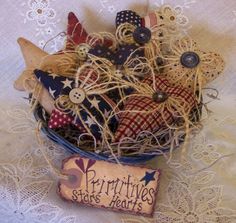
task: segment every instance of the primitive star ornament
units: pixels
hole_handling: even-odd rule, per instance
[[[87,37],[87,32],[80,23],[78,19],[73,12],[70,12],[68,16],[67,36],[66,47],[64,50],[52,55],[51,55],[44,51],[28,40],[24,38],[20,38],[17,40],[21,50],[25,63],[25,68],[22,73],[14,83],[14,88],[19,91],[26,91],[33,94],[33,95],[47,112],[50,115],[54,109],[54,101],[50,94],[48,90],[46,89],[35,79],[33,70],[38,69],[42,70],[46,72],[61,74],[65,75],[67,73],[77,69],[76,61],[78,56],[74,53],[70,53],[72,48],[71,49],[72,44],[73,46],[84,42]],[[34,91],[37,84],[41,90],[40,94]],[[67,66],[60,67],[60,61],[64,63],[69,65]],[[68,50],[70,52],[65,54]]]
[[[44,58],[48,56],[48,55],[49,54],[42,50],[31,42],[23,38],[19,38],[18,41],[22,54],[24,58],[26,68],[25,69],[19,77],[14,83],[14,87],[16,90],[23,91],[27,90],[29,93],[33,93],[33,98],[34,96],[36,97],[33,92],[34,92],[34,87],[35,87],[37,83],[33,75],[33,70],[38,67],[40,67],[40,63],[42,62]],[[54,102],[48,91],[44,89],[42,89],[40,95],[36,95],[39,102],[49,114],[51,113],[54,108]]]
[[[81,83],[84,81],[80,81],[79,85],[76,88],[76,80],[73,78],[68,78],[54,74],[52,74],[39,70],[34,71],[36,77],[43,85],[46,88],[57,103],[56,107],[53,111],[49,121],[49,128],[60,128],[69,124],[72,124],[79,128],[82,132],[86,132],[93,136],[97,139],[101,138],[101,133],[106,122],[105,120],[110,114],[110,112],[114,110],[115,105],[113,101],[105,95],[101,95],[94,93],[89,95],[89,90],[87,90],[86,85],[90,88],[93,79],[96,79],[94,73],[90,73],[90,77],[86,79],[87,83],[84,83],[83,87]],[[117,119],[114,115],[111,119],[109,123],[108,122],[109,129],[114,129],[117,124]]]

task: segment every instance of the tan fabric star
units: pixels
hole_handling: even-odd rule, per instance
[[[28,40],[19,37],[18,42],[20,46],[25,62],[26,67],[18,79],[15,81],[14,86],[16,90],[23,91],[27,91],[33,94],[34,98],[36,98],[46,111],[50,114],[54,106],[54,101],[47,90],[34,78],[33,72],[36,68],[50,73],[56,73],[64,76],[69,77],[73,76],[76,71],[78,66],[77,63],[77,58],[76,53],[64,51],[59,52],[55,54],[51,55],[47,53],[38,47]]]
[[[19,38],[18,43],[21,49],[22,55],[23,55],[26,67],[25,69],[16,81],[15,80],[14,87],[15,89],[21,91],[26,91],[26,90],[33,94],[33,98],[34,96],[49,114],[50,114],[54,107],[54,101],[47,90],[39,83],[37,81],[33,76],[33,70],[40,66],[41,61],[46,57],[48,56],[48,53],[47,53],[39,48],[29,41],[23,38]],[[43,89],[41,91],[36,93],[34,89],[38,83],[39,84],[39,88]]]

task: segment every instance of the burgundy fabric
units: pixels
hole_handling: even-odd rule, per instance
[[[80,22],[76,15],[72,12],[71,11],[68,15],[68,20],[67,33],[68,37],[67,38],[66,49],[69,50],[73,49],[78,45],[82,43],[86,43],[86,42],[88,35],[87,31],[85,29]],[[108,47],[112,45],[112,43],[110,40],[106,39],[105,40],[103,44],[103,45],[108,46]],[[96,41],[95,44],[102,44],[98,41]]]
[[[62,112],[57,109],[54,109],[51,114],[50,119],[48,123],[48,127],[52,129],[56,129],[64,127],[71,124],[72,123],[79,129],[81,133],[85,133],[86,131],[86,130],[83,126],[73,122],[74,118],[68,114],[66,114]]]
[[[88,34],[81,24],[76,16],[73,12],[71,12],[68,14],[68,18],[67,35],[68,35],[67,42],[66,47],[67,45],[67,49],[70,48],[72,47],[70,46],[78,45],[86,42],[86,37],[87,39]]]
[[[115,141],[119,141],[125,137],[136,138],[139,133],[143,131],[147,131],[154,132],[161,128],[165,126],[165,123],[171,124],[174,119],[173,115],[168,109],[164,108],[164,112],[161,116],[160,111],[149,113],[141,113],[129,112],[127,110],[140,111],[149,111],[158,108],[159,103],[155,102],[151,97],[144,96],[140,94],[141,95],[135,95],[129,98],[125,103],[124,110],[127,111],[122,113],[119,117],[119,125],[115,135]],[[196,105],[196,101],[195,96],[191,92],[184,88],[180,87],[174,87],[170,86],[167,80],[159,76],[155,76],[155,84],[156,90],[163,91],[167,93],[171,97],[175,97],[177,96],[185,100],[185,112],[189,111]],[[152,76],[143,80],[143,82],[150,86],[153,86],[153,81]]]

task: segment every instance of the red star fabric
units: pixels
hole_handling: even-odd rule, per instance
[[[56,109],[54,109],[51,114],[50,119],[48,123],[49,128],[53,129],[57,128],[61,128],[63,126],[68,125],[72,122],[73,118],[68,115],[65,114]]]
[[[128,99],[125,103],[124,110],[128,112],[122,112],[119,118],[119,125],[115,135],[115,141],[119,141],[127,137],[135,139],[138,135],[138,134],[144,131],[154,132],[161,128],[165,126],[165,123],[171,124],[174,119],[173,114],[165,107],[162,116],[159,111],[151,113],[143,113],[131,112],[134,111],[148,111],[153,110],[158,108],[159,103],[154,101],[151,97],[143,96],[142,94],[138,95],[137,94]],[[155,84],[156,90],[162,91],[166,93],[170,97],[175,97],[173,98],[179,97],[185,100],[184,106],[186,112],[191,110],[196,104],[196,99],[193,93],[184,88],[180,87],[174,87],[170,86],[167,80],[159,76],[155,76]],[[150,77],[143,80],[143,82],[150,86],[154,85],[152,77]]]
[[[56,109],[54,109],[51,114],[50,119],[48,123],[48,127],[52,129],[56,129],[61,128],[70,124],[73,122],[73,117],[60,111]],[[81,125],[74,123],[73,123],[82,133],[86,132],[85,127],[84,129]]]

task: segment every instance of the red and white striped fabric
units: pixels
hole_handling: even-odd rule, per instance
[[[151,28],[157,25],[158,25],[158,21],[159,17],[157,14],[158,13],[152,12],[150,13],[146,16],[143,18],[144,22],[144,26],[148,28]]]
[[[145,113],[131,112],[134,111],[148,111],[153,110],[158,108],[159,103],[154,101],[151,97],[136,94],[128,99],[125,104],[124,110],[128,112],[121,113],[119,117],[119,125],[115,135],[115,141],[119,141],[127,137],[131,138],[135,138],[143,131],[147,131],[154,132],[161,128],[165,126],[165,123],[171,124],[174,119],[173,113],[171,113],[168,109],[164,108],[163,114],[160,114],[160,110],[152,113]],[[167,80],[159,76],[155,76],[155,90],[164,91],[169,97],[172,97],[179,101],[183,106],[186,113],[190,111],[196,104],[196,100],[195,96],[191,92],[184,88],[180,87],[174,87],[170,86]],[[152,77],[149,77],[142,82],[150,86],[154,85]],[[181,101],[179,98],[185,99]]]

